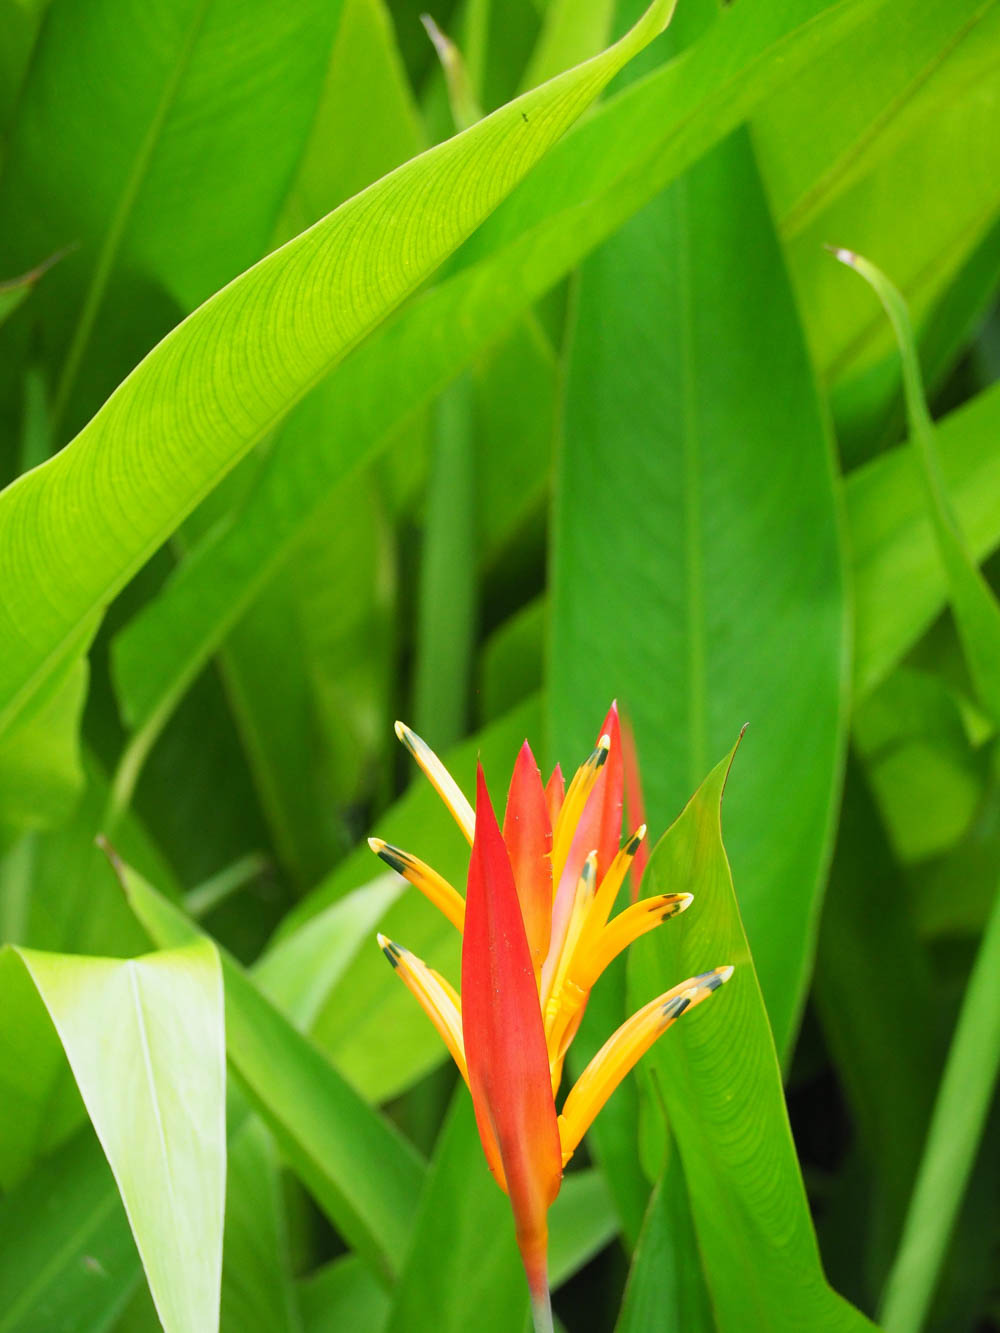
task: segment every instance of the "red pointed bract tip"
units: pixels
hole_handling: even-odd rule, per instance
[[[552,884],[552,830],[540,773],[526,739],[515,764],[508,795],[502,837],[508,853],[520,905],[536,983],[549,946],[551,926]]]
[[[547,1052],[533,966],[510,861],[498,826],[480,764],[477,774],[476,827],[469,870],[462,958],[462,1012],[466,1060],[477,1123],[488,1159],[491,1139],[498,1150],[513,1211],[518,1242],[530,1282],[536,1284],[545,1269],[547,1246],[547,1211],[558,1192],[561,1180],[562,1155]]]

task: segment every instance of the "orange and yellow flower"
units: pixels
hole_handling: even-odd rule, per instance
[[[632,1015],[608,1040],[582,1073],[557,1114],[556,1102],[566,1054],[581,1021],[593,985],[610,962],[635,939],[691,905],[690,893],[670,893],[639,900],[612,917],[618,894],[643,844],[645,825],[621,841],[623,786],[638,790],[637,772],[625,762],[617,707],[612,704],[595,748],[566,789],[558,766],[545,787],[526,740],[515,763],[501,832],[479,765],[475,812],[436,755],[410,729],[397,722],[396,732],[442,798],[472,847],[465,898],[437,872],[414,856],[373,837],[371,849],[428,897],[462,934],[461,997],[446,979],[409,951],[379,935],[381,948],[438,1030],[471,1093],[482,1146],[492,1174],[509,1196],[538,1328],[550,1327],[547,1276],[547,1212],[560,1188],[563,1169],[606,1100],[647,1049],[682,1014],[705,999],[731,976],[731,967],[719,967],[682,982]]]

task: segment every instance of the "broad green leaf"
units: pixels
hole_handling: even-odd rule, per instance
[[[423,1173],[420,1159],[398,1134],[344,1082],[316,1048],[265,998],[231,957],[221,953],[226,999],[228,1057],[253,1105],[273,1133],[281,1151],[348,1242],[387,1284],[398,1273],[410,1231],[409,1202],[420,1189]],[[201,938],[200,930],[128,866],[119,867],[131,907],[153,939],[174,944]]]
[[[348,1255],[334,1261],[298,1285],[304,1333],[341,1333],[346,1327],[361,1333],[382,1333],[389,1310],[389,1298],[385,1290],[376,1283],[369,1271],[354,1256]]]
[[[862,696],[870,692],[918,639],[946,603],[947,585],[912,443],[877,458],[847,477],[846,495],[855,599],[855,692]],[[1000,387],[992,387],[946,417],[936,426],[936,442],[949,499],[974,558],[980,560],[1000,543],[1000,458],[994,445],[1000,428]]]
[[[748,720],[747,779],[731,801],[729,840],[737,873],[746,887],[741,901],[779,1050],[787,1053],[804,999],[844,753],[848,625],[833,455],[782,258],[759,185],[749,140],[738,135],[708,155],[584,266],[570,366],[557,507],[552,582],[550,716],[560,755],[582,751],[607,700],[617,695],[634,724],[651,829],[663,829],[724,743]],[[783,835],[776,839],[761,811],[779,809]]]
[[[282,198],[308,137],[341,7],[340,1],[308,0],[278,9],[262,0],[156,0],[148,5],[98,0],[85,9],[54,4],[43,28],[20,102],[0,193],[0,235],[4,252],[29,263],[72,240],[79,247],[48,284],[40,309],[42,353],[55,385],[55,414],[75,429],[175,320],[263,254]]]
[[[118,688],[132,723],[139,726],[169,709],[300,537],[303,528],[358,462],[368,457],[393,428],[432,397],[594,247],[734,125],[778,82],[859,22],[885,0],[796,0],[791,4],[768,0],[763,5],[731,9],[692,52],[601,107],[540,168],[537,189],[529,179],[467,255],[467,268],[422,297],[373,337],[292,416],[278,441],[266,475],[233,529],[216,533],[192,553],[163,597],[121,638],[116,655]],[[330,420],[339,423],[333,442],[323,428]]]
[[[0,1201],[0,1332],[10,1333],[107,1333],[141,1280],[141,1267],[129,1226],[106,1159],[89,1125]]]
[[[736,969],[729,983],[696,1012],[685,1016],[643,1058],[655,1083],[683,1164],[699,1248],[719,1333],[756,1328],[823,1331],[872,1329],[870,1322],[829,1288],[824,1277],[786,1111],[776,1050],[721,838],[720,801],[733,754],[713,769],[681,814],[654,849],[643,880],[644,894],[656,894],[689,884],[696,901],[682,919],[648,935],[632,946],[629,963],[630,997],[634,1006],[711,967],[730,963]]]
[[[462,1333],[471,1326],[484,1333],[508,1333],[521,1327],[528,1309],[528,1291],[515,1239],[509,1201],[490,1175],[480,1142],[468,1089],[461,1082],[456,1088],[450,1112],[440,1136],[414,1220],[414,1241],[395,1292],[385,1333]]]
[[[225,1175],[225,1079],[222,981],[216,950],[205,940],[187,947],[128,961],[42,953],[24,948],[12,951],[35,986],[55,1027],[120,1191],[158,1313],[167,1333],[218,1327]]]
[[[714,1333],[715,1326],[697,1256],[681,1166],[676,1154],[672,1152],[670,1163],[652,1192],[629,1274],[616,1333],[643,1333],[655,1326],[678,1333]],[[689,1256],[694,1257],[695,1263],[686,1262]]]
[[[900,350],[911,440],[916,452],[928,510],[948,583],[949,597],[968,666],[980,700],[995,723],[1000,725],[1000,608],[993,593],[970,554],[967,543],[950,503],[938,454],[935,431],[924,396],[919,364],[909,314],[903,297],[878,268],[854,252],[839,250],[836,256],[859,273],[872,286],[890,319]]]
[[[370,1100],[382,1101],[399,1093],[448,1057],[439,1036],[387,962],[373,937],[359,952],[338,984],[330,990],[310,1032],[341,1073]],[[420,856],[463,891],[467,873],[468,846],[439,797],[413,764],[410,790],[375,822],[371,832]],[[523,739],[540,735],[541,717],[538,699],[532,699],[442,757],[466,794],[474,792],[475,759],[480,758],[488,775],[503,789]],[[457,983],[459,978],[459,938],[457,932],[419,892],[409,886],[380,922],[380,929]],[[285,919],[278,937],[278,948],[322,911],[360,885],[369,884],[378,862],[364,843]]]
[[[89,677],[86,659],[80,658],[68,662],[36,696],[16,727],[0,738],[0,833],[45,827],[63,822],[71,813],[84,785],[84,777],[79,746],[79,728]]]
[[[834,44],[765,102],[753,117],[754,139],[772,204],[784,235],[792,238],[807,227],[831,201],[900,146],[944,105],[960,96],[988,71],[995,57],[997,8],[995,0],[959,0],[945,7],[928,0],[909,0],[902,29],[899,11],[890,5],[874,13],[863,34]]]
[[[884,1294],[880,1316],[887,1333],[918,1333],[926,1318],[950,1233],[969,1178],[1000,1069],[1000,990],[995,983],[1000,965],[1000,898],[998,894],[970,976],[938,1093],[925,1148],[899,1248]]]
[[[0,726],[8,726],[41,684],[86,620],[120,588],[192,508],[267,431],[357,343],[425,279],[504,197],[620,69],[668,21],[669,0],[656,0],[638,26],[610,51],[511,104],[458,137],[407,164],[269,257],[213,297],[153,350],[70,445],[42,467],[19,479],[0,499],[3,541],[0,547],[0,631],[8,645],[0,671]],[[254,349],[253,360],[232,361],[233,346]],[[91,553],[85,567],[77,559],[81,545]],[[108,505],[113,476],[114,505]]]

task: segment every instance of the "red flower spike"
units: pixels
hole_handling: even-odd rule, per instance
[[[477,1123],[484,1145],[492,1137],[498,1146],[515,1221],[517,1238],[534,1300],[547,1299],[547,1211],[561,1184],[562,1155],[547,1052],[533,968],[512,870],[480,766],[477,773],[476,827],[469,870],[462,958],[462,1011],[466,1060]]]
[[[537,982],[549,946],[553,889],[551,860],[552,830],[540,774],[526,739],[516,761],[509,790],[502,834],[512,868],[534,972]]]
[[[629,827],[635,827],[646,824],[645,807],[637,748],[630,720],[626,714],[622,722],[622,740],[625,798]],[[638,848],[630,869],[631,901],[636,903],[644,872],[649,856],[648,846],[644,843]]]
[[[561,765],[557,763],[545,788],[545,795],[551,826],[554,828],[565,797],[565,781]]]

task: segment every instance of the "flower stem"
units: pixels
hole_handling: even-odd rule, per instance
[[[553,1333],[553,1324],[549,1289],[547,1283],[539,1290],[531,1289],[531,1305],[533,1324],[535,1333]]]

